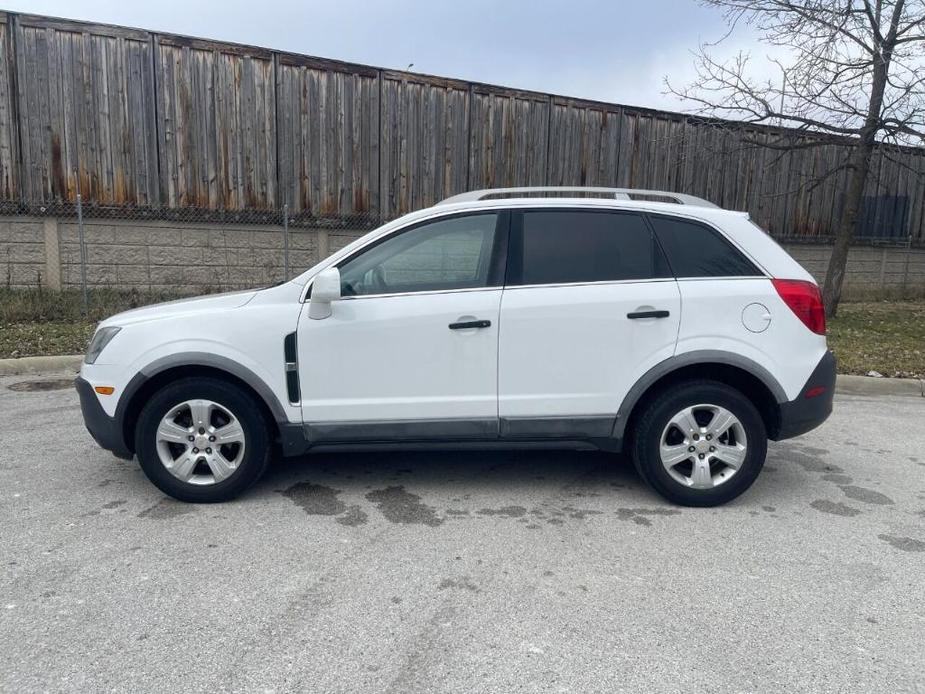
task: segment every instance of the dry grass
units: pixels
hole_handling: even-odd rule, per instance
[[[829,343],[839,360],[839,373],[865,374],[872,370],[888,377],[906,377],[925,378],[925,301],[914,301],[895,301],[844,303],[839,308],[837,318],[828,321]]]
[[[128,309],[177,298],[183,295],[177,293],[128,291],[105,289],[94,289],[89,294],[89,312],[84,316],[81,292],[73,290],[54,292],[31,289],[23,290],[0,289],[0,358],[84,353],[97,322],[111,315]]]

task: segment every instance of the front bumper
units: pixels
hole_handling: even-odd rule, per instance
[[[778,429],[773,439],[778,440],[792,438],[805,433],[821,425],[831,415],[836,379],[836,360],[832,351],[827,351],[814,370],[796,399],[779,405],[780,420]]]
[[[93,438],[101,447],[110,451],[118,457],[129,460],[133,459],[133,452],[129,450],[124,439],[121,420],[106,415],[90,383],[79,376],[75,381],[75,387],[79,396],[82,413],[86,428]]]

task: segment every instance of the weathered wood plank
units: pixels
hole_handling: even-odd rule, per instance
[[[483,188],[528,185],[544,185],[546,178],[550,99],[546,97],[507,94],[496,90],[479,87],[473,91],[473,112],[470,128],[469,188]]]
[[[197,43],[183,42],[159,36],[156,45],[159,113],[162,119],[158,147],[163,150],[161,174],[167,182],[167,205],[210,209],[266,211],[276,209],[279,203],[277,192],[275,92],[273,61],[263,55],[249,56],[236,51],[209,50]]]
[[[18,200],[21,193],[21,156],[19,148],[19,118],[17,98],[15,91],[15,57],[11,25],[7,15],[0,16],[0,199],[10,201]]]
[[[280,148],[289,150],[280,159],[280,190],[288,199],[293,214],[314,217],[378,214],[377,196],[373,190],[379,176],[371,171],[380,165],[373,140],[378,140],[378,79],[365,73],[329,72],[291,60],[281,60],[278,67],[280,85],[277,109],[285,116],[281,119]]]
[[[20,119],[24,142],[23,155],[29,157],[23,193],[28,202],[74,201],[78,192],[91,204],[150,205],[158,200],[157,163],[153,142],[154,122],[153,92],[149,69],[142,74],[140,64],[150,64],[150,43],[144,35],[116,31],[105,33],[105,27],[95,27],[92,33],[79,23],[74,30],[59,22],[34,22],[26,20],[16,22],[17,73],[31,75],[31,79],[18,79],[19,99],[27,110]]]
[[[382,80],[382,112],[380,152],[381,159],[380,174],[382,196],[385,201],[382,212],[385,217],[393,217],[421,207],[429,206],[448,196],[463,191],[466,186],[467,169],[458,156],[465,151],[468,132],[465,126],[469,107],[469,91],[449,82],[433,83],[401,73],[385,73]]]

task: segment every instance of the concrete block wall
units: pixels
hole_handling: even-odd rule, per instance
[[[182,291],[236,289],[271,284],[284,278],[283,228],[278,226],[190,224],[158,220],[109,220],[89,219],[84,222],[87,262],[87,281],[89,286]],[[81,282],[79,227],[75,219],[14,217],[0,219],[0,283],[15,287],[77,288]],[[359,231],[289,228],[289,275],[297,274],[366,232]]]
[[[858,300],[867,298],[874,299],[891,296],[925,297],[925,248],[907,248],[864,246],[855,246],[850,249],[844,289],[844,298]],[[790,244],[785,246],[786,250],[822,284],[824,280],[832,248],[828,245],[814,244]]]
[[[5,286],[35,286],[39,283],[48,287],[45,260],[46,254],[42,219],[14,217],[12,218],[0,218],[0,285]]]
[[[87,279],[90,286],[191,292],[264,286],[284,279],[282,226],[197,224],[158,220],[112,220],[88,219],[84,224],[87,252]],[[78,225],[73,218],[0,217],[0,285],[16,287],[79,288],[81,279]],[[845,296],[857,299],[894,295],[925,296],[925,249],[883,248],[856,245],[850,253]],[[365,233],[361,230],[342,230],[289,228],[290,277],[297,274]],[[821,282],[824,278],[831,247],[819,244],[789,244],[785,248]]]

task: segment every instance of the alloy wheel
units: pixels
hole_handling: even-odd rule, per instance
[[[197,485],[209,485],[219,483],[232,475],[244,457],[245,447],[245,436],[243,428],[237,418],[227,407],[206,399],[195,399],[183,402],[171,408],[161,420],[156,431],[156,447],[160,461],[173,476],[187,483]]]
[[[685,408],[673,416],[662,432],[659,449],[662,465],[674,480],[688,487],[699,489],[710,489],[727,482],[737,473],[745,461],[747,453],[747,439],[743,425],[738,418],[725,408],[711,404],[700,404]]]

